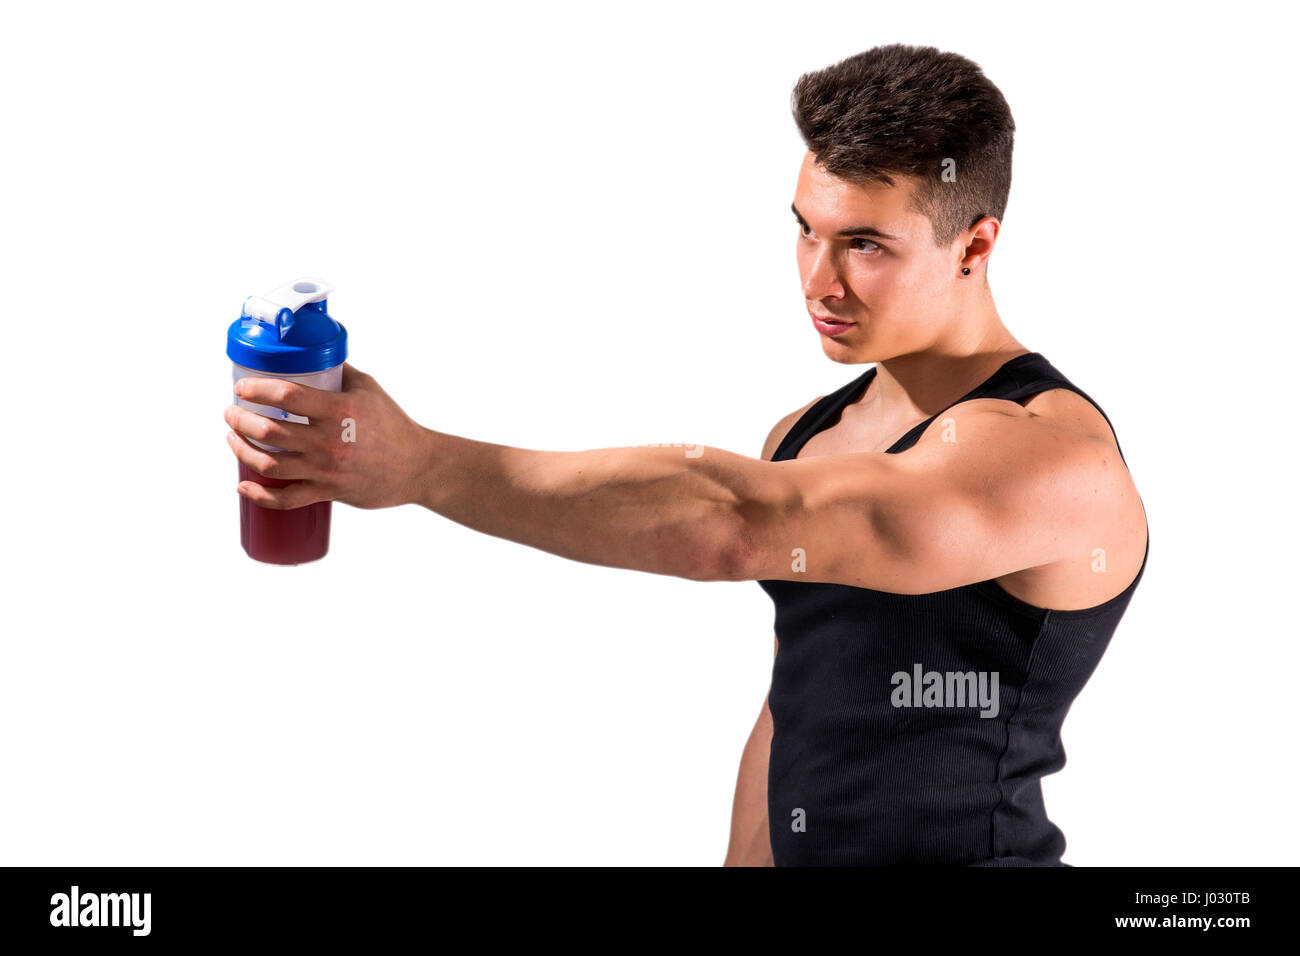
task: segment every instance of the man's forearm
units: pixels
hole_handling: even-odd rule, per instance
[[[427,465],[419,483],[418,503],[467,527],[578,561],[700,580],[743,580],[757,502],[764,500],[764,470],[770,463],[709,447],[625,447],[573,452],[538,451],[493,444],[427,430]]]

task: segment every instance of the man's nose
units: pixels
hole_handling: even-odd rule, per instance
[[[810,259],[805,260],[806,270],[802,279],[803,292],[806,299],[814,300],[830,297],[842,297],[843,288],[835,267],[833,252],[829,247],[822,246],[813,251]]]

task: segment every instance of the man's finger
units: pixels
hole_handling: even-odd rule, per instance
[[[298,454],[290,452],[269,453],[253,445],[236,432],[229,432],[227,438],[233,452],[240,461],[259,475],[280,480],[298,480],[314,477],[315,471]]]
[[[278,421],[235,405],[227,406],[224,416],[226,423],[237,432],[247,438],[268,445],[292,451],[305,451],[311,446],[309,430],[312,426],[297,422]]]
[[[329,500],[329,496],[319,485],[309,481],[299,481],[282,488],[269,488],[252,481],[244,481],[239,483],[237,490],[242,495],[260,506],[276,510],[288,510],[303,507],[320,501]]]
[[[312,419],[329,416],[330,405],[332,392],[278,379],[254,378],[242,378],[235,384],[235,392],[240,398],[253,403],[271,406],[298,415]]]

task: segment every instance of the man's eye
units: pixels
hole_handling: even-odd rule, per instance
[[[872,252],[881,247],[876,243],[870,240],[860,237],[855,237],[850,241],[854,243],[861,242],[867,243],[871,248],[861,250],[868,252]]]
[[[808,235],[808,233],[806,225],[802,223],[797,223],[801,235],[806,236]]]

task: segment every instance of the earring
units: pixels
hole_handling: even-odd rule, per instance
[[[962,276],[966,276],[970,274],[970,270],[967,266],[962,269]]]

